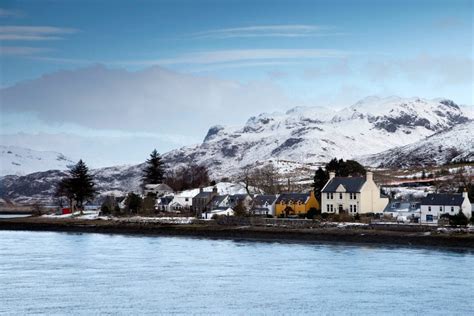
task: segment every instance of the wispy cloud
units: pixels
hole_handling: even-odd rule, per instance
[[[75,33],[79,30],[71,28],[64,28],[48,26],[0,26],[0,39],[5,41],[9,40],[16,41],[34,41],[55,40],[63,39],[62,35]]]
[[[16,10],[13,10],[0,8],[0,18],[7,17],[20,17],[24,16],[24,13],[20,11]]]
[[[343,34],[333,32],[334,28],[326,26],[312,25],[299,25],[264,25],[217,29],[194,33],[192,37],[199,38],[219,38],[223,39],[241,37],[239,38],[248,37],[298,37],[321,36]]]
[[[52,51],[52,49],[46,48],[36,47],[14,46],[4,46],[0,45],[0,56],[29,56],[34,55],[39,53],[48,52]]]
[[[118,64],[139,65],[145,66],[148,65],[177,65],[182,64],[193,65],[207,65],[214,64],[235,63],[247,61],[261,62],[266,61],[276,61],[309,59],[326,58],[338,58],[345,57],[349,54],[344,51],[332,49],[239,49],[237,50],[226,50],[210,51],[184,54],[174,57],[150,60],[124,61],[117,62]]]

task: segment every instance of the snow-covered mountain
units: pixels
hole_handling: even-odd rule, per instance
[[[336,110],[306,107],[298,107],[283,113],[263,114],[250,118],[244,126],[225,127],[215,126],[210,128],[201,145],[177,149],[163,155],[163,159],[169,168],[178,167],[182,164],[193,163],[207,165],[212,179],[231,178],[239,174],[245,166],[261,166],[270,162],[283,172],[309,173],[321,162],[325,162],[335,157],[342,158],[356,158],[364,156],[361,160],[376,165],[383,161],[407,160],[411,157],[412,162],[443,162],[455,159],[472,159],[472,114],[462,109],[452,101],[444,99],[429,100],[417,98],[404,99],[397,97],[382,98],[368,97],[347,108]],[[13,175],[0,177],[0,197],[18,202],[45,201],[51,200],[56,183],[65,175],[64,171],[52,170],[23,176]],[[99,191],[102,195],[113,194],[117,196],[127,192],[139,190],[140,176],[143,164],[139,165],[110,167],[92,170]],[[401,153],[395,158],[394,151]],[[434,156],[440,160],[430,160]],[[378,153],[382,154],[373,156],[366,156]]]
[[[464,160],[465,161],[474,161],[474,121],[471,120],[465,123],[457,125],[449,129],[440,132],[412,144],[407,145],[390,149],[386,151],[372,155],[360,157],[358,160],[367,165],[378,167],[400,167],[436,165]]]
[[[445,99],[430,100],[418,98],[410,98],[390,97],[386,98],[368,97],[351,106],[338,111],[324,110],[317,108],[295,108],[284,113],[263,114],[250,118],[244,126],[231,127],[215,126],[210,128],[202,144],[192,147],[186,147],[172,151],[164,155],[165,160],[173,165],[192,162],[206,165],[215,177],[232,175],[238,172],[245,166],[265,163],[271,160],[283,160],[304,163],[312,163],[329,160],[334,157],[346,159],[368,154],[373,154],[419,141],[431,135],[468,121],[470,114],[466,113],[453,101]]]
[[[74,161],[60,153],[51,151],[37,151],[30,149],[14,146],[8,146],[0,145],[0,176],[7,175],[24,175],[36,172],[56,169],[57,170],[63,170],[67,169],[67,166],[75,163]]]

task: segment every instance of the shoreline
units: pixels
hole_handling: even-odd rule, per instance
[[[0,230],[27,231],[46,231],[59,232],[116,234],[151,236],[172,236],[195,237],[218,239],[244,239],[276,241],[325,242],[338,242],[360,244],[377,244],[411,246],[426,246],[440,248],[453,248],[474,249],[474,234],[459,234],[453,233],[449,234],[433,232],[406,232],[389,230],[350,228],[351,229],[331,228],[293,229],[257,226],[230,226],[194,224],[175,224],[141,223],[106,220],[60,219],[55,219],[31,217],[24,218],[0,219]]]

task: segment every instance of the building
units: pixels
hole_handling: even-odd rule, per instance
[[[358,213],[360,214],[373,213],[382,213],[389,202],[389,198],[381,194],[380,189],[374,181],[372,172],[367,172],[365,177],[335,177],[335,172],[330,172],[330,176],[328,181],[321,192],[321,211],[324,213],[346,213],[354,215]]]
[[[163,197],[159,197],[156,199],[155,208],[157,211],[164,212],[169,212],[170,210],[170,204],[173,200],[173,196],[165,196]]]
[[[311,208],[319,209],[320,205],[315,196],[313,190],[308,193],[284,193],[280,194],[275,203],[275,216],[279,217],[284,216],[282,217],[294,216],[302,214],[306,214]]]
[[[471,209],[471,204],[469,200],[467,191],[460,194],[428,194],[421,202],[421,223],[426,224],[438,224],[438,221],[443,214],[456,215],[461,211],[467,218],[471,218],[472,214]]]
[[[187,190],[189,191],[185,191],[175,194],[173,199],[171,203],[169,205],[169,211],[174,212],[190,211],[192,208],[192,202],[193,198],[196,194],[192,192],[195,190]]]
[[[253,215],[259,215],[266,216],[268,215],[275,216],[275,207],[278,196],[279,195],[256,195],[253,200],[252,207],[251,205],[250,213]]]
[[[144,195],[153,194],[160,196],[169,195],[174,193],[174,190],[169,186],[163,183],[159,184],[146,184],[144,187]]]
[[[200,192],[195,196],[192,199],[192,203],[193,209],[198,215],[204,212],[209,210],[209,204],[212,199],[216,196],[218,195],[216,186],[214,187],[212,191],[203,191],[202,187],[201,189],[200,187]]]
[[[420,215],[420,211],[421,205],[420,201],[393,200],[387,205],[383,212],[384,216],[387,216],[395,219],[399,222],[418,222]]]

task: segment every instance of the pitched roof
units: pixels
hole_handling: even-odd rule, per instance
[[[297,202],[305,203],[310,196],[310,193],[282,193],[278,198],[276,202],[276,203],[280,203],[282,202],[286,204],[287,203],[290,201]]]
[[[426,196],[421,202],[422,205],[442,205],[459,206],[463,204],[464,198],[461,194],[437,194],[431,193]]]
[[[235,205],[241,201],[246,199],[249,195],[247,194],[232,194],[234,195],[229,195],[229,205],[235,206],[233,205]]]
[[[322,191],[323,192],[335,192],[339,185],[345,186],[344,187],[347,193],[348,192],[359,192],[363,185],[366,181],[366,177],[334,177],[333,179],[329,180],[329,181],[326,185]]]
[[[213,206],[217,206],[221,203],[226,199],[228,195],[217,195],[215,196],[214,196],[210,202],[211,205]]]
[[[211,197],[213,192],[203,191],[204,192],[200,192],[195,196],[193,197],[195,198],[209,198]]]
[[[254,199],[254,205],[263,205],[266,203],[270,205],[274,203],[277,198],[277,195],[256,195]]]

